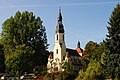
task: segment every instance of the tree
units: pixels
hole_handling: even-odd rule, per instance
[[[86,44],[85,49],[83,53],[82,60],[82,68],[79,72],[79,74],[77,78],[77,80],[83,80],[81,79],[85,80],[89,79],[90,80],[97,80],[95,79],[99,80],[101,79],[101,77],[100,79],[102,70],[101,61],[101,56],[104,52],[104,43],[100,42],[102,43],[97,44],[96,42],[90,41]]]
[[[65,71],[71,73],[73,73],[73,70],[70,66],[70,62],[68,61],[67,63],[66,61],[62,67],[64,70]]]
[[[101,80],[99,79],[103,80],[99,77],[101,76],[101,71],[102,67],[100,63],[98,61],[94,60],[91,60],[93,61],[89,61],[91,62],[89,63],[87,68],[85,73],[82,69],[79,73],[79,75],[76,80],[88,80],[86,79],[93,80]]]
[[[103,62],[103,73],[105,78],[110,78],[114,79],[115,77],[119,79],[120,79],[120,4],[117,4],[116,9],[115,7],[110,18],[109,19],[109,23],[108,21],[109,26],[107,27],[108,31],[108,34],[106,40],[104,41],[105,47],[105,52],[102,58]]]
[[[90,41],[86,44],[85,49],[83,53],[82,60],[82,67],[83,71],[86,71],[86,67],[87,68],[89,63],[91,60],[95,60],[100,62],[102,53],[104,52],[104,43],[101,43],[97,44],[96,42]]]
[[[5,71],[5,61],[4,54],[3,47],[0,43],[0,73],[4,73]]]
[[[94,50],[97,48],[98,44],[96,42],[90,41],[86,44],[85,49],[87,51],[93,52],[91,51]]]
[[[99,62],[101,62],[101,56],[104,52],[104,43],[100,42],[102,43],[97,44],[97,45],[96,49],[92,50],[92,54],[90,58],[90,60],[95,60]]]
[[[85,45],[85,49],[83,53],[82,60],[82,68],[84,72],[88,66],[88,65],[90,61],[91,55],[92,57],[93,52],[96,48],[97,47],[97,43],[93,42],[94,41],[90,41]]]
[[[46,32],[45,28],[42,24],[40,17],[35,17],[32,12],[27,12],[27,11],[20,13],[19,11],[17,12],[16,12],[15,16],[12,16],[3,23],[1,36],[2,36],[1,42],[3,46],[5,54],[5,60],[7,68],[7,70],[13,71],[17,72],[14,70],[16,69],[11,67],[15,66],[17,70],[19,67],[17,68],[18,65],[21,64],[21,61],[27,61],[23,63],[30,63],[34,66],[38,66],[45,65],[47,64],[47,60],[48,52],[46,52],[48,47],[47,40]],[[16,61],[16,63],[12,64],[9,63],[13,62]],[[21,70],[21,71],[25,71],[22,67]],[[26,55],[30,54],[29,55],[29,56]],[[30,65],[25,65],[28,66]],[[26,49],[23,49],[24,48]],[[23,57],[25,58],[22,58]]]
[[[7,72],[12,71],[10,72],[14,75],[18,75],[19,77],[22,73],[23,75],[23,72],[29,72],[27,73],[32,72],[33,67],[34,65],[33,66],[33,61],[30,59],[32,59],[34,54],[34,50],[32,50],[32,48],[28,46],[27,46],[24,44],[16,46],[15,52],[14,50],[11,54],[6,54],[6,59],[5,64],[6,62],[6,68],[10,70],[8,70],[5,72],[9,73]]]

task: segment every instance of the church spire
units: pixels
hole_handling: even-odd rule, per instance
[[[58,21],[62,21],[62,16],[61,11],[61,7],[59,7],[59,10]]]
[[[53,56],[54,58],[53,59],[55,63],[57,59],[58,60],[59,60],[60,63],[62,63],[62,59],[63,60],[66,53],[66,47],[65,42],[64,31],[64,27],[62,23],[62,17],[61,12],[61,8],[59,8],[58,18],[57,19],[58,21],[56,27],[55,41],[54,50],[54,55]]]
[[[59,11],[58,18],[58,22],[56,28],[56,33],[64,33],[64,27],[62,23],[62,19],[61,8],[59,6]]]

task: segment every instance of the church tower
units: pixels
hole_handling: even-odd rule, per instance
[[[62,18],[61,9],[59,9],[58,22],[57,21],[56,31],[55,38],[54,51],[53,57],[54,59],[53,58],[54,62],[60,62],[61,63],[64,58],[64,57],[66,53],[66,48],[64,34],[64,27],[62,23]]]

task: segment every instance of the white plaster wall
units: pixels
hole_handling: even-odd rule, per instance
[[[60,64],[62,61],[64,55],[65,57],[66,51],[66,46],[64,41],[63,41],[63,37],[64,33],[59,33],[55,34],[55,40],[54,51],[53,49],[54,53],[53,59],[54,58],[54,63],[56,60],[55,59],[58,58],[59,58]],[[62,43],[62,47],[61,48],[60,43]],[[56,52],[58,48],[58,55]],[[58,36],[58,41],[57,38],[57,34]],[[64,39],[65,40],[65,38]]]

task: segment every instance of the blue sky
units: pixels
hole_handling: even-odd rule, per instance
[[[63,23],[65,30],[65,36],[66,46],[70,48],[76,48],[78,40],[81,42],[81,47],[84,48],[87,42],[90,41],[101,42],[106,38],[107,30],[106,26],[108,26],[108,24],[109,18],[114,8],[119,1],[120,3],[120,0],[0,0],[0,33],[2,30],[2,23],[7,19],[11,17],[9,16],[14,16],[17,11],[21,11],[19,12],[26,11],[33,12],[35,16],[41,16],[39,17],[43,20],[43,24],[46,28],[48,43],[50,44],[49,49],[50,50],[52,50],[54,46],[55,28],[56,28],[58,13],[59,8],[60,6],[62,10],[61,10],[63,18]]]

